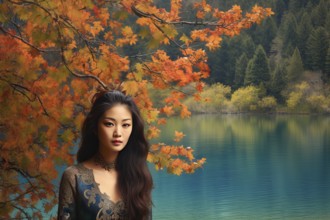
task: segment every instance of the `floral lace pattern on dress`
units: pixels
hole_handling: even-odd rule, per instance
[[[100,192],[98,185],[95,181],[93,171],[80,164],[67,168],[62,177],[60,188],[58,215],[58,219],[79,219],[114,220],[126,219],[126,209],[123,201],[113,202],[107,195]]]

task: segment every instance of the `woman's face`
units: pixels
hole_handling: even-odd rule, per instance
[[[133,125],[132,115],[129,109],[126,105],[120,104],[116,104],[111,108],[106,111],[101,117],[98,122],[98,128],[99,150],[103,153],[117,153],[121,151],[126,145],[128,141],[132,131]]]

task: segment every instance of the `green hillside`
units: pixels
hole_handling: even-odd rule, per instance
[[[270,18],[233,38],[225,38],[220,49],[209,54],[209,63],[211,70],[211,74],[207,82],[213,90],[214,94],[221,92],[213,89],[220,84],[224,87],[230,88],[230,94],[226,94],[227,99],[221,101],[222,105],[216,112],[230,112],[255,111],[309,113],[313,112],[324,113],[330,113],[330,86],[330,1],[324,0],[266,0],[262,1],[254,0],[241,0],[231,1],[218,1],[213,4],[226,10],[234,4],[240,5],[244,12],[257,4],[267,7],[271,7],[275,14]],[[209,112],[210,106],[217,102],[213,99],[209,104],[199,105],[197,109],[192,106],[193,100],[186,101],[196,112]],[[249,104],[243,108],[234,105],[238,104],[232,100],[238,93],[244,101],[251,100]],[[255,95],[255,100],[248,95]],[[207,91],[204,95],[213,92]]]

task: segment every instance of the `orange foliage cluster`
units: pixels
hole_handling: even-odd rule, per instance
[[[195,4],[198,21],[185,21],[181,16],[182,0],[171,0],[170,11],[156,7],[152,0],[92,1],[79,0],[57,1],[46,0],[42,1],[6,0],[0,4],[0,167],[0,216],[4,218],[14,217],[42,219],[42,214],[50,211],[56,203],[57,190],[50,182],[59,176],[55,166],[72,164],[82,122],[90,106],[90,99],[96,87],[124,81],[123,87],[129,95],[133,96],[147,124],[147,136],[151,139],[159,136],[161,130],[158,126],[166,123],[166,116],[179,115],[183,118],[191,116],[189,111],[181,100],[187,95],[193,95],[198,101],[204,85],[201,81],[209,76],[206,51],[193,45],[197,42],[203,42],[210,51],[219,48],[223,35],[232,36],[238,34],[242,28],[246,28],[272,14],[271,10],[255,6],[252,11],[243,15],[239,6],[234,6],[231,10],[224,12],[210,6],[205,0]],[[193,149],[188,147],[157,144],[152,146],[148,159],[158,169],[166,168],[169,172],[179,175],[183,172],[190,173],[204,164],[205,159],[194,159]],[[163,101],[163,106],[155,107],[150,96],[150,89],[171,91]],[[145,44],[148,50],[147,54],[126,55],[124,49],[138,44]],[[181,54],[172,59],[164,50],[158,48],[163,44],[170,44],[177,47]],[[175,25],[193,25],[199,28],[188,33],[180,33]],[[182,93],[181,87],[194,84],[195,91],[191,94]],[[174,141],[179,141],[186,135],[176,130]],[[212,22],[204,21],[205,15],[211,16]]]
[[[206,160],[207,159],[203,158],[196,160],[193,155],[193,150],[191,147],[175,146],[171,146],[160,143],[161,144],[155,144],[151,146],[152,152],[148,156],[148,160],[155,164],[155,168],[158,170],[162,170],[165,166],[169,172],[178,175],[182,175],[182,172],[188,173],[192,173],[198,168],[202,167]]]

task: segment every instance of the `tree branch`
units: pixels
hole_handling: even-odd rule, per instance
[[[31,220],[32,220],[32,217],[29,215],[28,214],[24,209],[13,204],[11,204],[11,206],[17,209],[23,213],[26,217],[26,219]]]
[[[148,71],[154,75],[158,77],[173,90],[180,92],[188,96],[191,95],[193,95],[188,93],[187,93],[181,90],[176,88],[173,86],[168,82],[160,75],[162,74],[158,72],[151,69],[150,68],[147,64],[143,63],[142,64],[145,68]]]
[[[177,25],[185,25],[198,26],[196,25],[203,26],[212,26],[216,27],[227,28],[227,26],[222,25],[224,24],[220,24],[217,22],[213,22],[197,21],[199,20],[193,21],[176,21],[178,22],[172,21],[167,21],[161,18],[160,18],[154,14],[146,12],[144,12],[138,9],[134,6],[131,7],[131,8],[135,15],[136,15],[139,17],[144,17],[149,18],[160,23],[170,24]]]
[[[39,48],[26,40],[23,38],[19,36],[13,34],[6,30],[5,29],[3,26],[0,26],[0,30],[4,33],[16,39],[17,39],[31,47],[39,51],[40,52],[46,53],[49,52],[60,52],[60,50],[47,50],[40,48]]]
[[[87,74],[80,74],[75,72],[70,68],[68,63],[65,57],[64,53],[64,49],[65,48],[61,47],[61,59],[64,65],[69,72],[74,76],[80,78],[90,78],[96,80],[104,89],[108,89],[108,88],[103,81],[96,76],[95,75]]]
[[[179,48],[184,50],[185,49],[174,40],[169,37],[163,30],[161,27],[159,27],[155,22],[153,23],[160,32],[161,30],[161,32],[167,39],[173,43],[178,47],[179,47]]]
[[[28,100],[32,102],[36,100],[37,99],[40,104],[42,108],[44,113],[49,117],[51,117],[49,113],[47,111],[40,97],[35,93],[31,92],[31,90],[24,86],[14,83],[11,82],[7,80],[2,77],[0,77],[0,81],[1,80],[5,82],[16,91],[17,91],[27,98]],[[24,90],[32,94],[34,97],[33,99],[30,97],[23,91],[21,90]]]
[[[51,118],[61,126],[61,127],[66,128],[68,127],[49,114],[40,96],[33,92],[28,88],[24,86],[20,85],[16,83],[13,83],[1,77],[0,76],[0,80],[4,81],[11,87],[16,91],[20,93],[24,96],[30,101],[33,102],[37,99],[45,115]],[[24,90],[32,94],[34,97],[33,99],[30,97],[23,91],[21,90]]]

